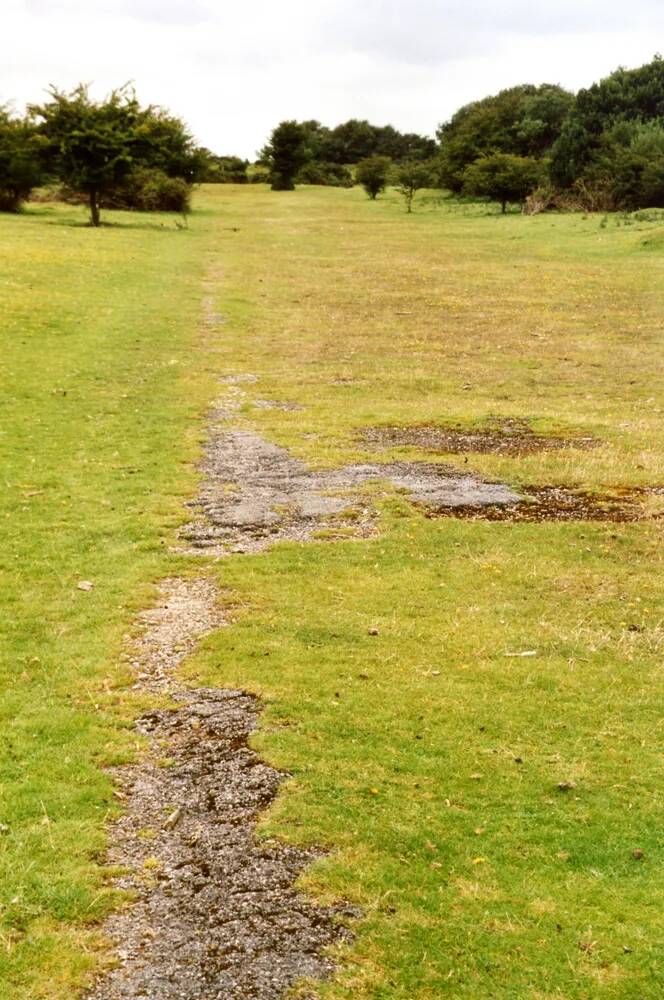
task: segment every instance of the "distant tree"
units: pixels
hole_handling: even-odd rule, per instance
[[[538,185],[542,172],[542,164],[532,157],[523,157],[502,153],[495,153],[480,158],[465,169],[464,176],[463,192],[475,196],[485,197],[500,202],[503,214],[509,201],[523,204],[528,194]]]
[[[657,55],[650,63],[633,70],[620,68],[606,78],[579,92],[559,137],[552,150],[550,172],[553,183],[563,188],[571,186],[581,180],[588,181],[607,163],[607,150],[612,145],[615,152],[629,145],[631,140],[621,142],[618,134],[610,135],[613,128],[623,123],[664,123],[664,60]]]
[[[39,138],[36,134],[35,126],[29,120],[13,116],[7,107],[0,107],[0,211],[18,212],[23,202],[29,197],[32,189],[39,184],[42,178],[42,169],[39,156],[40,150]]]
[[[310,160],[318,162],[345,165],[354,164],[373,155],[387,156],[397,162],[407,159],[425,159],[434,155],[437,149],[435,140],[412,133],[402,134],[391,125],[376,126],[365,120],[351,119],[330,129],[314,119],[301,123],[306,133],[305,143]]]
[[[343,164],[357,163],[361,160],[370,157],[376,153],[377,139],[375,127],[365,120],[351,119],[330,130],[323,147],[322,153],[327,160]]]
[[[295,186],[295,180],[299,171],[307,161],[308,155],[306,146],[307,132],[304,126],[291,119],[280,123],[272,132],[269,141],[261,153],[261,161],[267,163],[270,169],[270,177],[272,190],[293,190]]]
[[[397,163],[406,162],[422,161],[433,157],[437,151],[436,140],[413,133],[400,133],[391,126],[376,127],[376,143],[375,150],[376,154],[388,156]]]
[[[400,166],[396,172],[396,176],[399,192],[404,198],[406,205],[407,212],[411,214],[414,197],[417,191],[432,186],[432,175],[430,166],[425,163],[414,161],[408,161]]]
[[[305,136],[304,140],[308,162],[328,162],[327,152],[329,144],[330,129],[322,125],[318,120],[308,120],[301,123]]]
[[[373,200],[384,190],[388,182],[393,162],[386,156],[371,156],[361,160],[357,165],[355,173],[355,179],[364,189],[369,197]]]
[[[477,158],[499,152],[520,156],[540,158],[544,157],[559,135],[574,98],[572,94],[557,85],[544,84],[540,86],[522,85],[501,91],[497,94],[469,104],[458,110],[450,120],[439,127],[437,134],[440,144],[440,161],[439,168],[442,184],[457,194],[464,186],[464,172]]]
[[[197,179],[201,183],[230,183],[243,184],[248,182],[248,161],[234,155],[218,155],[205,148],[199,148],[198,153],[201,162]]]

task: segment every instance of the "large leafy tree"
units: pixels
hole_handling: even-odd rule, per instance
[[[558,137],[573,101],[573,95],[557,85],[544,84],[540,86],[522,85],[501,91],[497,94],[464,106],[447,122],[440,126],[437,133],[440,143],[440,172],[442,183],[458,194],[463,188],[465,170],[480,157],[498,153],[538,158],[544,157]]]
[[[169,177],[181,179],[189,183],[199,182],[204,174],[207,162],[207,151],[197,146],[191,134],[183,121],[160,107],[150,106],[141,110],[135,124],[135,132],[132,142],[132,158],[142,166],[159,170]]]
[[[299,171],[307,161],[309,157],[307,146],[307,131],[303,125],[289,119],[280,123],[272,132],[269,140],[261,154],[261,160],[269,166],[272,190],[293,190],[295,186],[295,180]]]
[[[34,124],[27,119],[15,117],[6,107],[0,107],[0,210],[17,212],[34,187],[41,182],[42,170],[40,160],[40,143]]]
[[[115,90],[102,101],[91,99],[87,85],[80,85],[71,92],[63,92],[51,87],[49,101],[30,108],[31,115],[39,122],[39,132],[45,143],[45,154],[49,169],[67,186],[86,195],[89,204],[91,221],[94,226],[100,225],[100,207],[105,195],[116,194],[123,186],[131,183],[132,173],[141,168],[152,168],[169,177],[178,177],[190,183],[197,179],[203,160],[184,124],[160,108],[141,107],[133,89],[128,86]]]
[[[632,143],[628,135],[625,142],[621,142],[618,133],[611,134],[616,126],[627,123],[644,123],[653,122],[664,126],[664,60],[658,55],[650,63],[633,70],[620,68],[603,80],[579,92],[559,137],[553,148],[550,169],[552,180],[561,187],[567,187],[581,180],[592,179],[607,161],[607,149],[613,146],[616,151],[620,148],[626,149]]]
[[[88,199],[91,221],[94,226],[100,225],[100,202],[104,193],[122,181],[133,168],[137,128],[141,122],[141,110],[133,89],[123,88],[113,91],[104,101],[96,102],[90,97],[87,85],[80,85],[69,93],[50,88],[50,101],[30,108],[31,113],[40,121],[40,132],[47,142],[49,164],[60,179],[75,190],[85,193]]]

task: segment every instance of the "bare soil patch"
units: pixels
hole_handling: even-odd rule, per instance
[[[276,410],[288,412],[299,412],[303,411],[304,407],[297,403],[291,401],[287,401],[268,399],[257,399],[252,401],[252,406],[257,409],[262,410]]]
[[[234,551],[257,551],[278,540],[307,540],[316,532],[326,528],[349,528],[359,537],[370,533],[375,515],[371,499],[358,493],[358,487],[371,483],[388,482],[414,502],[435,508],[477,507],[518,503],[520,497],[505,485],[488,482],[442,464],[410,462],[353,464],[336,470],[312,471],[281,448],[267,442],[252,431],[226,431],[212,434],[202,464],[204,477],[198,501],[191,505],[196,517],[180,534],[192,551],[222,554]]]
[[[360,438],[375,447],[385,449],[396,446],[411,446],[435,452],[449,454],[492,453],[518,457],[538,452],[573,448],[578,449],[588,449],[598,446],[598,440],[589,436],[567,437],[534,433],[526,421],[511,419],[505,419],[477,429],[469,429],[456,426],[442,426],[434,424],[424,424],[412,426],[383,426],[368,428],[361,431]]]
[[[323,852],[258,840],[254,831],[258,815],[272,802],[285,775],[266,765],[247,744],[261,711],[258,699],[244,691],[211,689],[185,690],[178,683],[172,672],[200,636],[224,622],[216,607],[216,590],[208,580],[167,580],[159,606],[140,617],[145,630],[138,643],[134,663],[138,688],[171,693],[177,707],[152,711],[138,720],[137,730],[149,738],[148,748],[140,763],[114,772],[126,811],[113,828],[109,864],[126,870],[114,883],[137,896],[133,905],[109,918],[104,930],[116,943],[119,965],[96,983],[88,1000],[273,1000],[303,977],[324,978],[333,967],[323,949],[349,935],[339,920],[355,914],[347,908],[322,907],[293,888],[299,873]]]
[[[664,517],[661,513],[648,514],[644,507],[644,500],[648,497],[664,495],[664,488],[634,488],[595,493],[578,489],[556,486],[522,487],[523,499],[512,505],[460,506],[429,511],[427,517],[451,516],[459,518],[519,522],[580,521],[631,522]]]

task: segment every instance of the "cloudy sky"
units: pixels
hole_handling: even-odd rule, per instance
[[[200,141],[217,152],[253,157],[272,127],[283,118],[315,118],[332,125],[351,117],[367,118],[379,125],[390,122],[402,130],[430,134],[462,104],[516,83],[555,82],[577,89],[608,73],[618,65],[635,66],[650,60],[655,52],[664,49],[664,2],[658,0],[507,0],[2,0],[3,48],[0,102],[14,101],[16,107],[41,100],[49,82],[66,89],[82,81],[91,82],[96,96],[132,79],[143,102],[162,104],[186,120]]]

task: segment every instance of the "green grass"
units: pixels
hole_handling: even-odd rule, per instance
[[[123,678],[118,653],[135,608],[149,598],[148,584],[162,576],[173,526],[182,516],[182,501],[195,487],[190,462],[202,430],[198,422],[211,390],[190,357],[199,340],[200,288],[209,239],[202,222],[188,232],[137,225],[95,230],[71,225],[81,214],[70,209],[40,208],[18,218],[0,217],[0,246],[3,259],[3,356],[0,437],[3,482],[1,524],[0,613],[5,624],[0,649],[2,694],[0,821],[9,828],[0,836],[0,996],[66,998],[93,961],[83,927],[109,906],[97,861],[104,846],[104,819],[115,809],[110,780],[99,768],[127,753],[130,738],[119,730],[112,703],[122,701],[119,719],[130,722],[131,698],[110,692]],[[77,589],[83,579],[95,584],[90,593]]]
[[[595,434],[601,448],[515,458],[487,455],[444,459],[514,483],[562,483],[587,487],[664,484],[662,410],[663,271],[660,218],[496,217],[492,208],[422,199],[410,217],[394,194],[370,203],[357,191],[303,189],[278,195],[254,186],[203,191],[189,231],[154,228],[135,216],[115,215],[127,224],[96,232],[70,226],[72,210],[46,208],[0,222],[8,393],[2,409],[4,491],[1,612],[10,625],[3,656],[1,836],[0,991],[22,1000],[67,998],[101,958],[94,924],[113,901],[98,869],[113,792],[101,765],[127,756],[134,744],[128,725],[136,708],[119,655],[135,609],[150,600],[150,583],[187,564],[166,551],[195,482],[192,465],[216,374],[253,373],[239,419],[319,467],[372,455],[355,435],[367,423],[479,422],[491,416],[526,417],[538,428]],[[336,979],[316,989],[327,1000],[470,998],[474,1000],[656,1000],[662,993],[661,761],[662,523],[516,525],[427,520],[397,496],[382,503],[380,535],[372,540],[279,546],[264,555],[232,557],[211,567],[236,610],[235,624],[208,638],[185,670],[192,678],[262,691],[268,705],[257,744],[267,757],[294,774],[265,823],[265,831],[334,850],[306,879],[324,896],[352,898],[366,911]],[[201,299],[213,297],[226,322],[218,331],[200,326]],[[304,412],[254,409],[253,398],[297,401]],[[415,449],[395,449],[382,457],[419,455]],[[89,594],[75,587],[82,578],[95,582]]]

